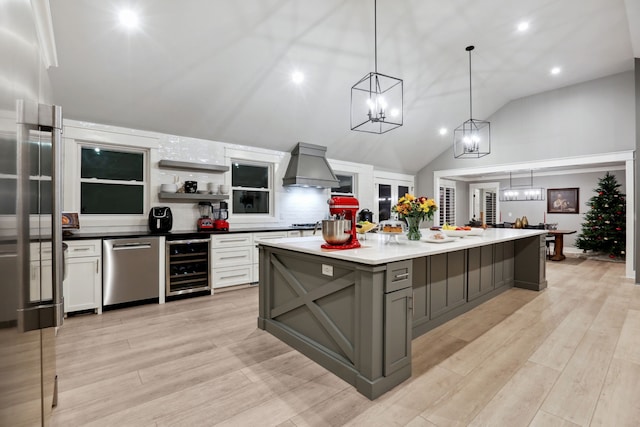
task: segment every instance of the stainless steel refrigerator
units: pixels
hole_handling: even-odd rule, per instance
[[[61,219],[61,173],[62,157],[61,126],[62,120],[60,108],[45,104],[52,99],[46,68],[43,64],[34,22],[33,2],[6,2],[0,14],[0,134],[0,426],[23,426],[48,425],[56,400],[55,337],[62,320],[63,310],[62,292],[63,262]]]

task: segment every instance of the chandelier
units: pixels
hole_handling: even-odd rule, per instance
[[[351,130],[381,134],[403,125],[403,80],[383,74],[378,73],[377,60],[377,0],[374,0],[374,72],[370,72],[351,87]]]
[[[454,130],[454,158],[479,158],[490,154],[490,122],[473,119],[472,104],[471,52],[476,47],[472,46],[468,46],[465,50],[469,53],[469,96],[470,118]]]
[[[541,201],[545,200],[545,189],[541,187],[533,187],[533,172],[531,169],[530,174],[530,179],[529,184],[515,185],[512,184],[512,175],[510,171],[509,176],[509,187],[500,190],[500,201]]]

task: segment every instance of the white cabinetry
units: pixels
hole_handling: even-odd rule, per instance
[[[258,266],[259,262],[257,244],[260,240],[285,238],[289,236],[287,231],[276,231],[272,232],[238,233],[220,235],[213,235],[211,245],[212,285],[213,289],[257,282],[259,278]]]
[[[277,231],[273,232],[259,232],[253,233],[253,273],[253,281],[258,283],[259,279],[259,251],[257,246],[259,242],[265,240],[285,238],[289,236],[287,231]]]
[[[80,240],[76,241],[66,241],[69,247],[66,253],[66,278],[63,283],[64,305],[64,313],[84,310],[94,309],[99,315],[102,311],[102,283],[101,240]]]
[[[211,243],[211,260],[212,270],[211,274],[212,290],[224,287],[250,283],[253,282],[253,238],[251,233],[233,233],[235,234],[217,235],[213,235]]]

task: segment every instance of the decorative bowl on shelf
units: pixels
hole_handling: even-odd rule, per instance
[[[176,184],[161,184],[160,189],[161,192],[173,193],[177,192],[178,188]]]

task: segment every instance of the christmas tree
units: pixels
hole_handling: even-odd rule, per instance
[[[586,203],[591,208],[585,215],[585,221],[582,225],[582,230],[576,241],[576,246],[584,251],[589,250],[608,254],[610,258],[625,257],[626,231],[625,227],[626,219],[625,195],[618,190],[620,186],[614,176],[607,172],[605,176],[599,180],[598,188],[594,190],[597,194]]]

